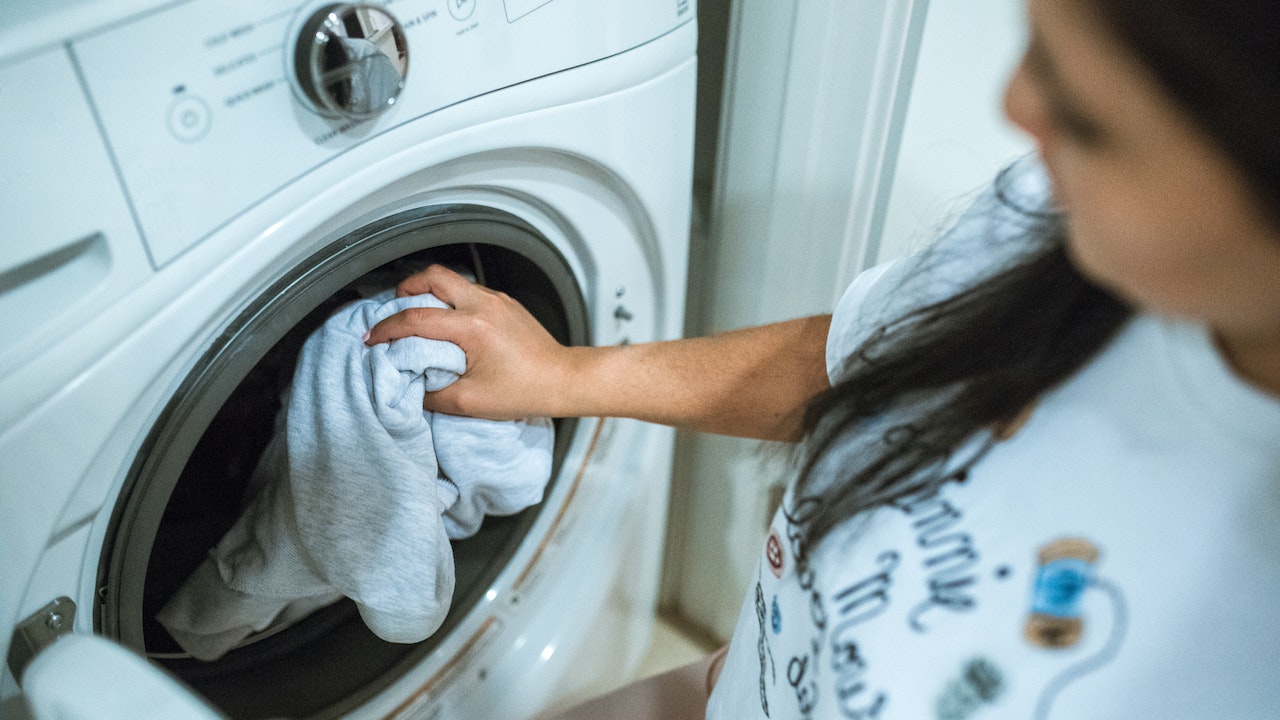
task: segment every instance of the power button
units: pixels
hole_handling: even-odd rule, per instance
[[[464,21],[470,18],[475,9],[475,0],[446,0],[450,12],[455,19],[459,21]]]
[[[177,99],[170,105],[168,112],[168,126],[171,133],[178,139],[185,142],[195,142],[201,139],[208,133],[211,123],[211,112],[209,106],[199,98],[192,96],[185,96]]]

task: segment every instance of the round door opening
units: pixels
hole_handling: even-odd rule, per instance
[[[272,285],[223,332],[174,396],[144,444],[118,501],[100,569],[97,630],[147,654],[231,718],[336,717],[360,705],[427,658],[482,600],[522,543],[541,540],[530,535],[544,505],[535,505],[512,516],[486,518],[476,535],[453,542],[455,589],[447,618],[433,637],[416,644],[394,644],[379,639],[365,626],[353,602],[345,599],[314,612],[298,622],[253,636],[214,662],[203,662],[186,655],[154,616],[238,519],[246,504],[250,477],[272,436],[278,411],[304,340],[341,306],[393,286],[433,262],[471,272],[479,282],[518,299],[563,344],[588,342],[584,301],[569,267],[548,241],[515,217],[476,207],[429,208],[396,216],[339,240]],[[551,478],[543,497],[551,497],[577,424],[557,419]]]

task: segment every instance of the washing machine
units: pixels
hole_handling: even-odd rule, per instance
[[[610,345],[679,336],[683,318],[691,189],[696,33],[693,0],[389,0],[377,5],[286,0],[58,0],[9,6],[0,36],[0,477],[0,652],[7,660],[0,686],[0,714],[23,712],[21,676],[32,659],[71,636],[97,635],[132,651],[230,718],[522,718],[615,682],[636,667],[649,635],[655,602],[673,437],[670,430],[625,420],[557,419],[553,474],[542,502],[514,516],[488,518],[476,536],[453,543],[458,585],[440,631],[419,644],[386,644],[367,630],[350,602],[331,605],[282,630],[255,635],[214,663],[187,657],[153,619],[155,611],[236,518],[301,342],[333,309],[435,262],[461,268],[521,301],[564,343]],[[109,663],[65,668],[90,686],[115,672]]]

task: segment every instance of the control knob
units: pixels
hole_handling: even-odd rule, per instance
[[[302,25],[296,45],[293,64],[298,90],[315,111],[327,117],[344,120],[363,120],[371,118],[388,109],[394,104],[404,86],[408,68],[408,49],[403,29],[387,10],[377,5],[358,3],[344,3],[324,6],[314,12]]]

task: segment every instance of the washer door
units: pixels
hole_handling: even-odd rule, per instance
[[[116,507],[99,571],[102,596],[95,620],[97,631],[143,653],[179,677],[223,712],[234,718],[335,717],[361,704],[424,660],[482,599],[506,563],[523,544],[542,542],[531,532],[544,506],[535,506],[515,516],[487,518],[477,535],[454,543],[456,588],[449,616],[434,637],[412,646],[384,642],[369,632],[349,600],[327,607],[286,629],[255,636],[217,661],[205,663],[184,655],[153,616],[239,516],[250,475],[271,435],[281,392],[290,381],[294,362],[305,338],[342,304],[393,285],[432,262],[470,269],[480,282],[517,298],[564,344],[584,344],[589,341],[584,298],[565,259],[529,225],[509,214],[480,207],[455,205],[405,211],[342,238],[280,277],[219,335],[169,402],[140,451]],[[556,481],[578,424],[557,420],[552,485]]]

